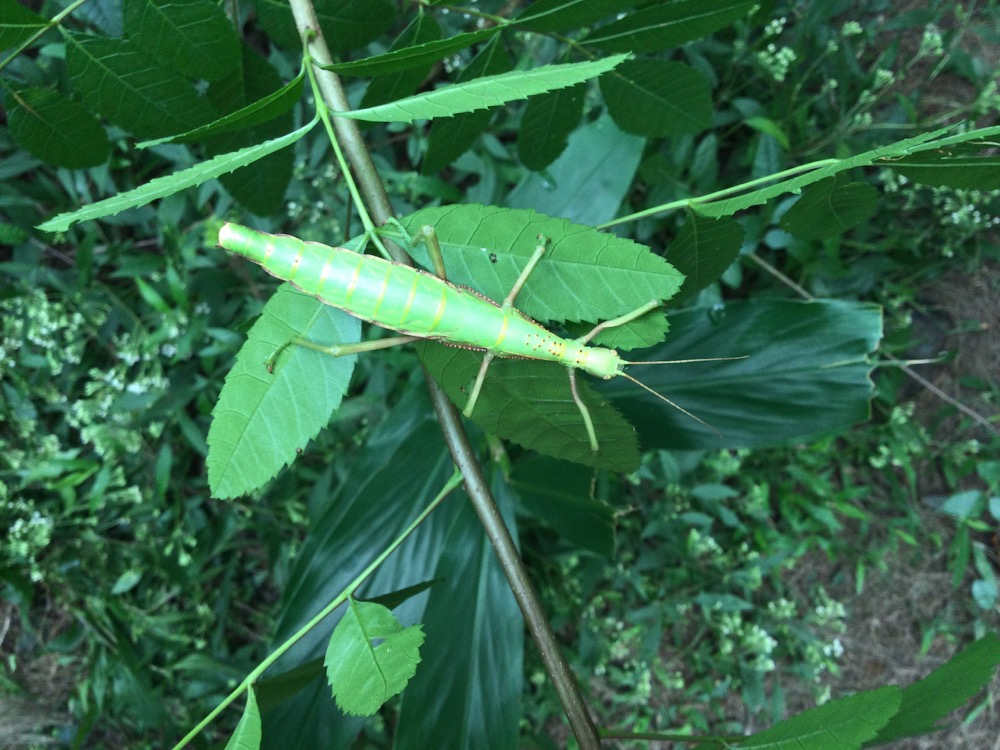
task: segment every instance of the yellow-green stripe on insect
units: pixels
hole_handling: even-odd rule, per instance
[[[392,346],[422,338],[485,351],[484,360],[462,413],[472,416],[491,360],[495,357],[516,357],[556,362],[568,367],[571,393],[583,419],[592,450],[600,448],[589,412],[576,390],[575,370],[582,370],[601,379],[623,376],[701,423],[701,420],[623,372],[629,364],[658,364],[646,362],[632,363],[622,359],[615,350],[587,345],[601,330],[629,323],[661,305],[654,299],[628,314],[603,322],[581,338],[566,339],[554,334],[514,308],[516,296],[544,254],[546,242],[542,239],[505,299],[500,304],[435,275],[377,257],[282,235],[272,235],[227,222],[219,232],[219,245],[258,264],[269,273],[294,285],[299,290],[354,316],[404,335],[357,344],[325,346],[299,338],[289,342],[338,356]],[[273,362],[280,349],[268,361]],[[428,242],[433,251],[436,243]]]

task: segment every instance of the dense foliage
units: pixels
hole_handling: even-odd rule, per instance
[[[235,737],[253,747],[257,703],[263,714],[263,746],[544,747],[564,738],[562,707],[472,505],[459,492],[410,529],[453,472],[420,365],[462,406],[482,354],[430,345],[362,354],[353,365],[295,346],[269,379],[262,362],[291,336],[345,342],[379,335],[215,248],[221,218],[332,245],[400,245],[430,269],[428,250],[410,239],[424,223],[436,227],[450,279],[501,300],[542,234],[551,245],[516,306],[572,337],[655,296],[671,311],[601,335],[634,361],[750,356],[629,371],[682,412],[621,378],[582,391],[603,446],[594,454],[561,366],[497,359],[468,428],[480,461],[598,725],[610,732],[735,735],[775,723],[749,743],[816,736],[816,747],[852,747],[925,731],[989,680],[998,658],[996,639],[981,639],[925,683],[861,694],[782,724],[797,692],[830,699],[850,609],[828,591],[840,575],[863,582],[892,549],[946,549],[963,615],[919,626],[962,645],[994,629],[1000,593],[988,534],[1000,519],[1000,461],[995,370],[965,372],[958,401],[919,424],[900,368],[873,370],[878,342],[884,362],[916,352],[932,286],[954,273],[998,276],[997,56],[1000,17],[992,7],[720,1],[705,15],[692,0],[441,4],[330,0],[314,4],[374,171],[342,169],[358,148],[322,126],[339,108],[307,62],[293,15],[283,3],[91,2],[71,8],[0,0],[0,44],[7,125],[0,138],[0,517],[9,532],[0,546],[8,635],[4,693],[52,704],[29,728],[74,747],[168,747],[229,696],[251,702]],[[256,681],[261,661],[348,594],[352,596]],[[239,716],[227,712],[192,742],[204,747],[231,734]],[[400,223],[381,225],[370,181],[382,182]],[[816,556],[843,564],[830,579],[799,577]],[[951,525],[937,532],[915,513],[927,497]],[[688,277],[680,288],[662,281],[671,265]],[[960,696],[940,689],[956,672],[964,676]]]

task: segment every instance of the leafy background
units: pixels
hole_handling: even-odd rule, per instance
[[[317,132],[231,175],[232,161],[217,165],[220,180],[55,236],[34,228],[47,219],[305,124],[296,34],[284,3],[240,6],[243,47],[219,5],[170,3],[176,28],[163,28],[156,3],[86,4],[2,70],[7,127],[2,136],[0,489],[9,539],[0,550],[4,584],[4,712],[4,731],[97,748],[154,745],[194,723],[279,640],[343,584],[331,578],[375,553],[376,524],[403,524],[401,497],[417,502],[444,482],[444,457],[409,350],[362,357],[337,419],[258,497],[223,503],[209,499],[204,464],[209,415],[237,348],[274,287],[262,274],[215,251],[209,217],[256,214],[259,227],[338,243],[353,234],[342,183]],[[833,397],[809,409],[838,384],[813,378],[814,394],[790,394],[782,379],[809,370],[809,353],[789,346],[788,331],[818,306],[800,303],[769,267],[818,298],[820,316],[846,309],[860,348],[875,343],[874,302],[885,309],[884,352],[900,357],[954,355],[923,373],[979,414],[996,414],[998,353],[995,165],[957,146],[815,183],[801,196],[700,206],[702,217],[743,204],[749,210],[715,224],[686,212],[642,220],[621,230],[661,251],[697,281],[675,317],[663,360],[699,349],[719,357],[753,351],[755,387],[727,379],[750,364],[737,361],[710,375],[681,365],[635,371],[659,392],[715,406],[700,414],[729,438],[740,434],[739,416],[761,399],[774,440],[719,452],[699,425],[651,407],[626,383],[614,382],[648,452],[625,483],[607,474],[570,492],[551,478],[574,473],[510,446],[510,483],[494,480],[564,644],[604,725],[726,731],[762,725],[818,697],[924,673],[967,638],[996,627],[995,529],[1000,468],[996,435],[890,367],[878,369],[871,422]],[[320,2],[320,17],[359,107],[374,108],[440,84],[561,60],[560,33],[599,53],[637,52],[594,87],[587,84],[429,124],[368,126],[367,135],[399,213],[459,200],[531,209],[584,224],[598,224],[634,210],[699,196],[812,159],[849,156],[962,119],[996,125],[997,16],[993,8],[869,3],[786,4],[725,2],[697,28],[670,19],[690,3],[643,6],[617,21],[618,4],[539,2],[521,9],[512,30],[477,30],[459,14],[420,13],[386,2]],[[454,497],[370,587],[373,596],[437,577],[446,581],[395,611],[404,624],[423,620],[428,643],[450,645],[455,629],[490,645],[456,666],[441,647],[427,653],[410,691],[372,722],[340,722],[321,683],[303,699],[265,707],[264,734],[293,721],[305,747],[363,733],[366,742],[416,741],[432,700],[473,700],[472,675],[505,673],[490,689],[532,743],[564,740],[558,709],[529,647],[521,683],[519,630],[477,526]],[[0,48],[11,50],[59,9],[4,1]],[[137,151],[135,141],[190,131],[270,94],[266,104],[187,146],[166,142]],[[473,720],[433,726],[444,747],[487,730]],[[976,705],[968,743],[996,736],[996,721],[986,700]],[[867,390],[868,367],[857,361],[846,368]],[[387,50],[399,55],[374,67],[362,59]],[[237,722],[235,714],[214,727],[219,739]],[[739,325],[762,317],[757,339]],[[718,340],[690,324],[699,315]],[[727,315],[710,313],[725,298]]]

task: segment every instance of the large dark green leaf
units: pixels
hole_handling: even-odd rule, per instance
[[[731,217],[725,217],[715,220],[706,219],[692,213],[668,249],[666,254],[672,265],[685,274],[685,281],[678,295],[670,303],[675,305],[691,297],[706,286],[719,278],[722,274],[738,257],[744,234],[742,227]]]
[[[297,337],[320,343],[352,343],[360,340],[360,322],[347,314],[321,303],[285,284],[275,293],[252,328],[223,387],[213,413],[213,420],[208,436],[209,454],[206,462],[210,487],[217,498],[230,498],[256,490],[294,460],[297,454],[329,421],[346,391],[357,355],[336,358],[299,346],[288,347],[277,360],[273,374],[264,365],[277,349]]]
[[[529,99],[522,117],[517,140],[519,157],[525,166],[536,171],[543,169],[553,162],[567,147],[569,136],[580,122],[583,112],[585,84],[550,92]]]
[[[610,220],[618,215],[620,205],[631,186],[642,156],[645,140],[622,132],[609,117],[604,116],[573,131],[562,154],[543,174],[533,173],[526,175],[507,197],[506,204],[512,208],[529,208],[584,224],[594,225]]]
[[[642,136],[664,136],[697,133],[709,125],[712,113],[712,101],[709,81],[700,73],[684,63],[661,60],[643,59],[627,61],[601,78],[601,86],[610,114],[623,130]]]
[[[530,4],[516,17],[515,22],[521,28],[537,32],[555,32],[587,26],[599,20],[632,8],[639,4],[642,0],[539,0]]]
[[[305,72],[303,67],[296,77],[280,88],[265,96],[215,121],[183,133],[137,144],[137,148],[146,148],[166,142],[183,143],[195,142],[226,133],[248,129],[286,115],[301,98],[304,84]],[[244,71],[238,71],[235,84],[244,85]],[[256,82],[250,82],[250,87],[257,88]],[[269,79],[271,74],[266,74]]]
[[[113,122],[138,136],[152,138],[190,130],[193,125],[201,125],[217,117],[213,110],[188,80],[146,54],[137,44],[126,38],[116,39],[66,32],[66,58],[71,84],[88,105]]]
[[[925,151],[888,162],[886,166],[915,182],[922,184],[963,189],[993,190],[1000,189],[1000,155],[995,154],[995,142],[974,143],[949,147],[934,151]],[[976,153],[985,148],[989,151],[985,154]]]
[[[524,623],[519,609],[471,504],[459,501],[434,576],[442,581],[432,589],[423,620],[427,636],[417,673],[403,694],[395,745],[396,750],[421,750],[425,748],[518,749],[523,670],[522,664]],[[500,477],[492,483],[495,496],[509,528],[514,529],[513,498]]]
[[[615,555],[615,509],[602,500],[594,498],[593,475],[565,463],[542,456],[533,456],[517,462],[512,472],[511,485],[519,491],[521,509],[545,522],[560,535],[578,547],[610,559]]]
[[[586,44],[595,46],[605,51],[653,52],[668,49],[706,36],[748,14],[757,3],[750,0],[672,0],[653,3],[612,23],[599,28],[584,40]]]
[[[240,51],[233,25],[228,21],[222,6],[202,0],[130,0],[123,5],[125,34],[148,54],[167,64],[181,74],[192,79],[217,80],[236,70],[240,62]]]
[[[0,0],[0,50],[8,50],[12,49],[28,39],[35,33],[47,25],[47,20],[33,12],[15,0]]]
[[[874,305],[836,301],[804,302],[762,299],[728,304],[721,308],[685,310],[670,316],[671,333],[664,344],[642,353],[642,361],[750,355],[744,360],[690,364],[657,365],[630,368],[630,374],[712,426],[707,427],[620,377],[598,386],[638,429],[643,448],[685,449],[768,445],[841,430],[868,417],[873,387],[869,377],[873,365],[867,360],[882,335],[881,309]]]
[[[374,78],[369,84],[361,101],[360,108],[367,108],[395,101],[411,95],[428,75],[433,61],[424,61],[419,64]],[[390,46],[390,53],[425,45],[439,40],[442,35],[441,29],[434,17],[421,10]]]
[[[396,17],[396,4],[391,0],[316,0],[313,5],[325,38],[332,53],[339,54],[363,47],[380,36],[392,26]],[[274,42],[290,50],[301,51],[302,45],[287,0],[255,0],[259,21]]]
[[[269,155],[246,167],[220,177],[220,181],[241,204],[257,215],[269,215],[277,212],[284,206],[284,195],[292,176],[294,154],[292,149],[285,149]],[[242,65],[234,74],[212,85],[207,93],[218,110],[227,114],[238,112],[252,102],[261,100],[282,88],[282,82],[273,67],[257,53],[248,47],[242,49]],[[293,124],[292,112],[287,110],[276,117],[242,130],[212,137],[205,145],[210,155],[229,152],[265,141],[287,131]]]
[[[847,230],[860,224],[873,215],[877,206],[877,190],[867,183],[853,182],[844,174],[839,174],[810,186],[787,212],[780,218],[779,226],[796,237],[819,240],[837,236]]]
[[[95,166],[106,161],[110,152],[110,146],[104,129],[90,111],[81,105],[66,98],[53,89],[30,88],[8,93],[6,99],[9,133],[21,147],[51,165],[74,169]]]

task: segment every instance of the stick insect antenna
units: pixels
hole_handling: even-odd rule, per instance
[[[713,431],[721,440],[724,436],[715,428],[689,411],[685,409],[640,381],[624,372],[620,372],[619,375],[629,380],[654,396],[668,404],[689,417]]]

